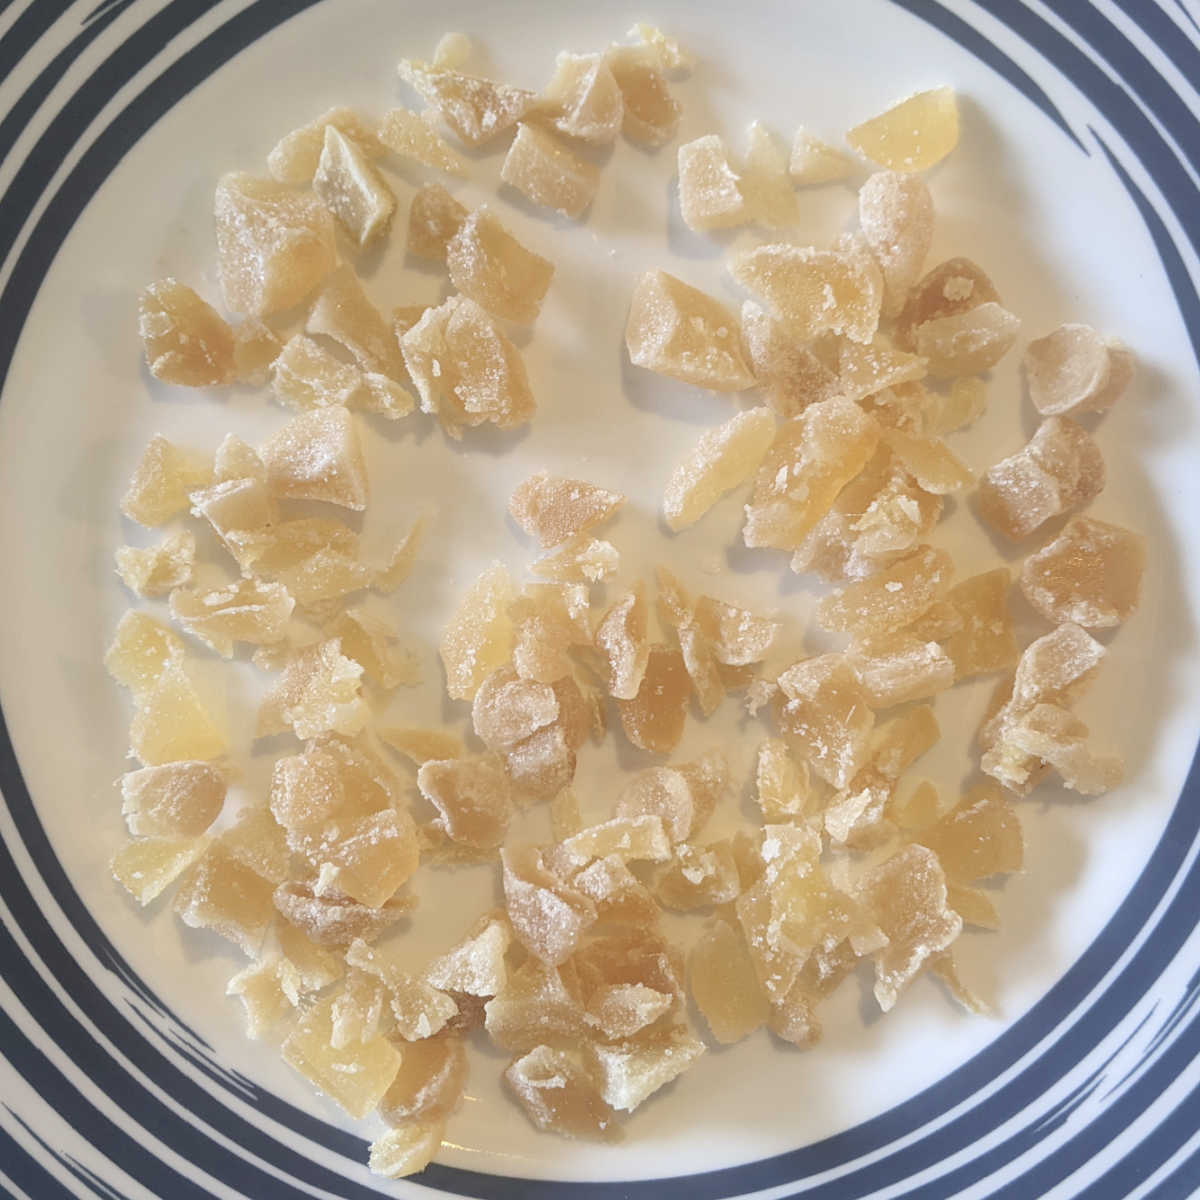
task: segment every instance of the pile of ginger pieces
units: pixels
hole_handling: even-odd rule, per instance
[[[540,204],[578,215],[596,178],[570,141],[667,143],[680,119],[665,76],[686,62],[675,43],[645,28],[639,44],[562,57],[542,97],[461,73],[462,38],[448,34],[432,63],[403,62],[400,73],[433,108],[427,115],[396,108],[379,123],[340,109],[285,137],[269,157],[270,180],[237,174],[221,180],[215,201],[220,286],[236,327],[174,279],[145,289],[140,327],[151,373],[174,385],[266,384],[295,415],[257,451],[231,435],[210,455],[153,439],[121,505],[127,518],[155,528],[185,513],[211,526],[239,574],[220,588],[194,587],[195,534],[177,529],[156,546],[118,550],[119,575],[138,596],[166,598],[173,623],[225,659],[245,644],[272,681],[254,731],[303,743],[275,761],[268,798],[229,811],[229,745],[195,681],[185,638],[141,608],[123,617],[105,663],[132,695],[131,753],[142,765],[118,781],[132,841],[114,857],[113,874],[144,905],[179,880],[173,908],[184,922],[225,936],[253,960],[227,987],[244,1002],[249,1037],[280,1033],[284,1060],[358,1119],[377,1111],[390,1127],[370,1148],[373,1171],[402,1176],[429,1163],[467,1083],[466,1039],[479,1027],[512,1058],[503,1080],[536,1127],[578,1137],[616,1137],[626,1114],[687,1069],[706,1048],[686,1016],[693,1002],[716,1043],[735,1043],[762,1027],[800,1047],[820,1038],[819,1004],[859,965],[870,967],[883,1011],[928,967],[971,1009],[981,1006],[956,975],[951,948],[965,925],[995,929],[998,913],[981,883],[1021,868],[1024,842],[1009,794],[1025,795],[1051,771],[1080,793],[1099,793],[1119,780],[1120,762],[1093,751],[1072,705],[1106,653],[1090,632],[1119,626],[1137,604],[1144,553],[1137,535],[1078,513],[1105,483],[1100,449],[1076,416],[1109,408],[1131,375],[1129,352],[1083,325],[1067,325],[1026,346],[1025,380],[1043,422],[1028,446],[989,469],[978,485],[978,513],[1002,537],[1021,544],[1062,514],[1070,520],[1020,567],[1022,593],[1053,628],[1019,654],[1008,606],[1011,572],[1004,565],[956,583],[951,556],[927,543],[948,496],[975,482],[942,438],[984,412],[984,374],[1015,345],[1019,326],[980,267],[961,257],[924,271],[934,220],[925,171],[958,141],[955,95],[946,87],[917,95],[849,133],[849,144],[882,168],[858,190],[859,229],[827,250],[774,241],[735,256],[730,272],[753,297],[739,314],[660,270],[636,282],[626,336],[632,363],[709,390],[756,390],[760,401],[705,435],[666,483],[665,520],[681,530],[747,482],[745,544],[788,551],[792,568],[840,585],[819,604],[819,625],[848,644],[764,675],[781,623],[687,590],[670,572],[593,599],[620,568],[619,549],[595,534],[626,498],[589,482],[536,473],[511,496],[510,515],[544,549],[525,585],[496,563],[471,585],[439,645],[449,698],[471,705],[474,749],[452,728],[386,727],[371,702],[420,676],[392,626],[350,598],[398,589],[417,559],[421,521],[379,566],[362,562],[358,534],[341,519],[289,514],[296,500],[364,511],[369,487],[353,409],[396,420],[421,405],[453,438],[486,421],[508,428],[534,415],[528,377],[502,323],[534,320],[554,267],[518,243],[485,208],[469,213],[438,183],[420,189],[410,208],[409,251],[444,259],[456,294],[440,305],[378,313],[337,246],[367,247],[386,233],[396,202],[375,163],[388,153],[455,175],[467,164],[435,128],[438,115],[471,148],[511,133],[503,178]],[[789,159],[755,126],[744,163],[712,135],[678,148],[680,212],[693,230],[793,224],[795,187],[845,179],[853,161],[801,129]],[[420,866],[496,865],[505,901],[419,970],[379,943],[415,905],[406,888]],[[762,824],[714,839],[705,823],[740,787],[720,749],[670,765],[693,706],[708,718],[730,693],[774,726],[759,748],[754,783]],[[940,736],[931,700],[956,682],[997,672],[1001,680],[979,738],[985,781],[951,802],[907,773]],[[661,762],[624,778],[607,818],[584,826],[572,787],[578,756],[609,728]],[[508,845],[514,813],[548,803],[552,843]],[[706,917],[688,956],[662,932],[664,911]],[[284,339],[276,327],[304,302],[305,328]],[[416,771],[416,799],[393,752]]]

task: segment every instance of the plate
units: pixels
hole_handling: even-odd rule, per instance
[[[1122,336],[1140,362],[1131,393],[1097,428],[1111,480],[1092,510],[1147,534],[1151,563],[1142,610],[1116,635],[1084,719],[1129,758],[1126,784],[1085,803],[1046,787],[1021,804],[1028,868],[996,893],[1003,929],[960,939],[962,974],[995,1005],[994,1018],[964,1017],[931,980],[919,980],[885,1022],[853,980],[826,1005],[822,1043],[802,1054],[759,1035],[705,1059],[636,1115],[622,1144],[590,1147],[536,1134],[500,1091],[501,1057],[477,1047],[469,1092],[435,1164],[413,1182],[378,1181],[363,1166],[371,1124],[350,1122],[243,1032],[239,1007],[222,993],[240,959],[224,942],[177,926],[163,902],[136,912],[106,871],[124,833],[110,781],[122,772],[128,713],[99,664],[126,598],[111,571],[112,549],[127,537],[116,502],[150,434],[211,447],[229,430],[257,442],[284,419],[260,394],[235,389],[218,401],[160,385],[144,373],[135,328],[135,293],[147,281],[172,273],[215,298],[210,210],[213,181],[230,168],[258,170],[278,136],[337,102],[377,111],[411,100],[394,75],[399,57],[427,55],[447,28],[477,36],[475,70],[539,88],[559,49],[600,49],[646,12],[527,0],[497,7],[459,0],[431,6],[362,0],[70,5],[40,2],[0,10],[0,378],[0,555],[7,581],[1,648],[0,863],[0,1181],[17,1197],[368,1196],[586,1197],[1191,1195],[1200,1180],[1200,866],[1200,796],[1191,777],[1200,694],[1196,632],[1198,263],[1200,26],[1191,3],[939,3],[923,0],[718,4],[665,0],[649,15],[697,55],[697,70],[672,86],[684,107],[681,141],[716,130],[736,141],[752,118],[787,136],[801,122],[828,139],[918,88],[949,82],[963,99],[963,143],[930,177],[939,219],[930,262],[962,252],[985,264],[1028,337],[1073,319]],[[524,351],[540,406],[530,430],[451,443],[421,419],[366,432],[374,499],[363,539],[380,552],[417,510],[437,512],[418,569],[390,610],[420,646],[429,684],[395,700],[398,720],[464,722],[464,712],[440,704],[437,619],[490,560],[524,569],[532,550],[502,514],[510,490],[536,468],[577,474],[630,496],[612,534],[630,578],[666,562],[698,590],[787,617],[797,655],[817,591],[767,553],[735,549],[740,505],[728,500],[689,532],[671,537],[657,518],[664,478],[704,429],[726,419],[738,404],[631,369],[620,350],[628,294],[638,273],[657,265],[733,302],[723,262],[729,241],[691,236],[676,217],[673,149],[652,155],[618,144],[584,223],[550,220],[495,188],[499,155],[475,159],[463,202],[489,201],[519,238],[557,263],[553,292]],[[495,895],[490,873],[431,871],[403,946],[416,962],[448,944]],[[1012,354],[992,376],[988,415],[952,444],[976,470],[1017,449],[1033,430]],[[987,682],[938,698],[945,739],[921,771],[949,789],[967,772],[964,745],[987,701]],[[378,304],[428,303],[442,295],[443,278],[406,262],[400,248],[358,266]],[[681,757],[721,744],[746,780],[760,733],[728,702],[712,722],[690,719]],[[606,812],[616,771],[645,761],[611,739],[584,757],[578,787],[589,816]],[[825,243],[851,220],[853,192],[835,186],[802,193],[805,239]],[[996,558],[963,502],[936,531],[966,576]],[[228,703],[235,730],[253,698],[253,672],[239,665]],[[244,795],[262,794],[272,756],[248,756]],[[402,217],[420,176],[391,171]],[[536,811],[517,836],[543,835]]]

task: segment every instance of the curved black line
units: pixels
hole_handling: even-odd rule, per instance
[[[1200,50],[1186,35],[1180,36],[1180,29],[1157,3],[1140,4],[1133,0],[1113,0],[1130,19],[1144,31],[1161,51],[1167,55],[1185,78],[1200,86]],[[1194,27],[1200,32],[1193,19],[1185,10]]]
[[[1196,1181],[1200,1179],[1200,1146],[1177,1165],[1145,1196],[1144,1200],[1195,1200],[1196,1188]]]
[[[89,1188],[94,1195],[100,1196],[102,1200],[124,1200],[120,1193],[112,1186],[79,1162],[50,1144],[35,1131],[30,1124],[13,1112],[14,1118],[32,1139],[38,1143],[49,1157],[58,1162],[69,1174]]]
[[[7,1131],[0,1127],[0,1163],[5,1174],[35,1200],[72,1200],[71,1193]],[[5,1104],[6,1111],[25,1128],[29,1127]]]
[[[17,64],[23,59],[51,26],[57,22],[70,5],[71,0],[34,0],[20,15],[9,29],[0,39],[0,79],[7,78]]]

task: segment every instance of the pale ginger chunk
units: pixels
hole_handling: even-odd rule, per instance
[[[374,1110],[391,1085],[400,1067],[402,1055],[386,1037],[379,1036],[338,1049],[333,1047],[334,1011],[337,996],[329,996],[314,1003],[301,1017],[296,1027],[283,1044],[282,1053],[285,1061],[309,1080],[313,1085],[336,1101],[352,1116],[361,1119]]]
[[[876,979],[874,991],[882,1011],[890,1011],[900,993],[929,961],[948,948],[961,932],[963,919],[948,906],[945,875],[935,853],[921,845],[911,845],[897,851],[881,864],[867,871],[859,882],[858,893],[873,918],[888,938],[888,943],[875,956]]]
[[[123,615],[116,628],[113,641],[106,653],[104,662],[109,674],[119,683],[128,688],[137,696],[151,689],[170,664],[182,662],[186,649],[181,638],[166,626],[147,614],[137,610],[129,610]]]
[[[505,838],[512,809],[511,785],[508,777],[498,763],[487,757],[452,760],[429,760],[419,768],[417,779],[420,792],[439,812],[438,822],[451,840],[479,849],[489,849],[499,846]]]
[[[464,176],[468,173],[466,160],[439,135],[429,114],[419,114],[403,108],[396,108],[386,112],[380,124],[379,141],[391,152],[399,156],[455,176]]]
[[[1020,320],[996,302],[985,302],[960,313],[927,321],[915,328],[915,351],[928,360],[930,373],[935,376],[952,377],[972,374],[990,370],[1012,348],[1020,328]]]
[[[622,132],[628,140],[648,148],[662,146],[676,135],[682,113],[681,107],[671,94],[666,80],[662,73],[662,60],[657,50],[649,46],[612,46],[606,54],[605,61],[620,91],[623,104]]]
[[[903,307],[910,289],[920,278],[922,267],[932,241],[934,216],[932,199],[927,185],[919,176],[888,171],[873,174],[859,190],[859,221],[864,236],[883,273],[885,290],[884,315],[896,315]]]
[[[444,991],[490,998],[500,993],[506,985],[508,973],[505,958],[512,936],[507,920],[501,913],[484,915],[463,940],[445,954],[438,957],[425,970],[425,979],[429,984]]]
[[[697,386],[717,391],[740,391],[753,385],[755,379],[745,359],[738,320],[722,303],[665,272],[649,271],[639,279],[632,296],[626,331],[626,344],[631,363]]]
[[[122,795],[122,811],[131,834],[140,837],[167,837],[182,838],[197,837],[206,832],[221,812],[227,791],[226,776],[220,769],[202,761],[183,761],[162,764],[126,773],[119,781]]]
[[[270,796],[270,813],[286,834],[289,845],[317,859],[340,839],[343,828],[390,806],[390,792],[370,760],[360,755],[348,744],[331,739],[327,743],[312,745],[303,753],[278,759],[274,766]]]
[[[695,834],[711,812],[711,806],[682,769],[670,767],[650,767],[633,776],[619,794],[614,812],[617,817],[629,820],[645,817],[659,818],[671,843],[677,844],[687,841]]]
[[[795,759],[790,753],[786,741],[772,737],[759,746],[756,765],[756,795],[764,822],[770,824],[804,815],[812,806],[816,798],[807,762]]]
[[[584,584],[528,584],[512,606],[511,613],[515,628],[513,664],[520,678],[553,684],[571,673],[570,651],[573,647],[591,644],[593,632],[589,598]]]
[[[136,711],[130,725],[130,741],[133,752],[143,765],[152,766],[175,761],[191,760],[208,761],[221,757],[228,752],[228,741],[224,732],[209,711],[181,661],[173,660],[166,664],[159,676],[145,691],[135,692]]]
[[[780,630],[779,622],[757,616],[745,610],[707,596],[700,596],[696,602],[694,613],[695,622],[703,632],[717,661],[725,666],[736,667],[747,666],[760,662],[767,656]]]
[[[852,584],[825,598],[818,607],[818,620],[825,629],[837,632],[851,632],[860,637],[876,635],[899,629],[918,619],[930,606],[944,597],[950,588],[954,570],[953,562],[947,552],[927,546],[922,546],[869,578]]]
[[[897,780],[905,769],[935,745],[940,736],[940,730],[932,709],[928,704],[910,707],[903,714],[877,724],[871,741],[870,760],[874,769],[887,778]]]
[[[643,861],[662,862],[671,857],[671,845],[661,816],[650,814],[620,814],[607,821],[585,827],[546,853],[543,860],[556,875],[565,878],[580,870],[594,860],[616,857],[624,861]]]
[[[945,650],[934,641],[924,641],[904,631],[867,638],[855,644],[850,653],[855,672],[866,690],[872,707],[878,709],[918,699],[926,699],[951,686],[955,681],[955,663]]]
[[[191,837],[145,837],[126,844],[111,858],[110,869],[113,877],[143,906],[152,902],[205,852],[208,844],[206,839]]]
[[[959,135],[959,120],[956,95],[951,87],[943,86],[915,94],[850,130],[846,136],[851,146],[880,165],[896,171],[911,172],[925,170],[944,159],[957,146]]]
[[[885,389],[894,389],[898,400],[908,399],[901,385],[917,383],[927,374],[927,364],[924,359],[893,348],[879,338],[867,345],[843,339],[837,351],[837,391],[845,397],[854,400],[872,399],[876,409],[882,409],[887,398]]]
[[[565,583],[595,583],[610,579],[616,572],[619,565],[619,553],[611,543],[602,539],[582,537],[568,542],[551,554],[543,556],[531,563],[531,572],[540,577]]]
[[[516,744],[504,753],[504,767],[511,781],[516,802],[523,806],[550,798],[571,783],[575,775],[577,746],[572,744],[564,722],[560,720]]]
[[[400,1178],[421,1172],[431,1163],[440,1148],[444,1135],[444,1121],[439,1117],[407,1123],[387,1131],[370,1144],[368,1166],[373,1174],[391,1178]]]
[[[595,861],[574,875],[571,881],[573,887],[593,902],[601,919],[632,924],[643,928],[656,922],[661,911],[653,895],[618,855],[612,855]]]
[[[305,328],[308,333],[329,336],[351,353],[363,371],[381,373],[394,379],[404,379],[405,365],[391,325],[368,299],[360,281],[350,266],[342,265],[330,274],[307,317]]]
[[[776,242],[743,252],[731,259],[729,269],[736,282],[762,299],[796,339],[805,342],[825,332],[841,334],[861,343],[871,342],[878,328],[884,286],[879,269],[866,251],[858,252],[851,245],[828,251]]]
[[[513,630],[509,609],[514,597],[513,583],[507,570],[501,563],[494,563],[481,574],[464,595],[458,609],[445,626],[439,644],[439,651],[445,668],[448,694],[453,699],[472,700],[484,680],[511,659],[513,644]]]
[[[666,568],[660,567],[656,571],[658,590],[658,608],[662,624],[673,629],[678,639],[685,666],[691,679],[702,713],[706,716],[711,715],[719,706],[725,695],[725,686],[710,637],[696,619],[696,605],[678,580]]]
[[[1109,409],[1126,390],[1133,376],[1133,358],[1127,348],[1115,339],[1105,338],[1089,326],[1081,324],[1065,324],[1044,337],[1030,342],[1022,362],[1033,405],[1044,416],[1065,415]]]
[[[332,609],[350,593],[363,589],[371,582],[371,571],[351,554],[335,548],[320,548],[295,563],[269,568],[284,585],[300,607],[319,620],[327,619]],[[281,533],[289,526],[302,524],[335,527],[339,523],[318,520],[293,522],[277,527],[274,533]],[[267,574],[261,560],[255,566],[256,573]],[[268,552],[281,550],[277,542]]]
[[[506,987],[485,1006],[485,1023],[487,1031],[498,1047],[520,1055],[545,1042],[576,1044],[586,1031],[582,1003],[579,996],[575,972],[567,968],[561,970],[531,956],[516,970],[510,973]]]
[[[527,846],[514,849],[502,849],[500,853],[506,910],[515,936],[530,954],[552,967],[562,963],[575,951],[583,934],[597,919],[596,907],[588,897],[560,880],[546,868],[541,852],[535,847]],[[493,1030],[489,1003],[489,1031]]]
[[[440,184],[432,183],[423,186],[414,196],[410,207],[407,240],[407,252],[424,258],[445,261],[449,244],[467,217],[469,211],[461,204]]]
[[[635,1039],[609,1044],[592,1043],[586,1048],[589,1061],[600,1076],[603,1099],[616,1110],[633,1111],[651,1095],[686,1071],[705,1050],[704,1044],[684,1026],[673,1026],[660,1031],[656,1030]]]
[[[422,980],[413,978],[392,958],[360,939],[352,942],[346,953],[347,965],[379,980],[386,989],[396,1032],[406,1041],[415,1042],[437,1035],[458,1014],[458,1006],[452,998]]]
[[[867,761],[875,718],[867,693],[846,657],[839,654],[828,654],[797,662],[780,676],[778,682],[785,699],[779,710],[780,725],[794,751],[801,756],[816,773],[837,789],[845,788]]]
[[[357,511],[365,510],[368,496],[366,465],[357,429],[350,413],[338,406],[301,413],[263,443],[261,454],[267,469],[270,489],[278,496],[291,499],[321,500]]]
[[[559,1133],[568,1137],[597,1138],[611,1135],[615,1128],[616,1113],[603,1099],[595,1076],[584,1064],[578,1052],[539,1045],[508,1066],[503,1075],[504,1080],[533,1124],[541,1130]]]
[[[436,308],[427,309],[419,321],[401,336],[400,343],[408,369],[419,391],[422,410],[436,415],[447,433],[456,439],[462,437],[462,427],[492,422],[505,430],[529,421],[536,407],[520,352],[480,306],[468,298],[453,296]]]
[[[750,219],[750,210],[743,192],[740,175],[734,167],[726,144],[719,135],[708,134],[680,146],[677,153],[680,214],[685,225],[697,233],[729,228],[744,224]]]
[[[342,612],[328,629],[329,634],[339,639],[342,653],[362,666],[366,676],[386,692],[402,685],[415,686],[421,682],[420,662],[413,652],[399,645],[399,636],[391,625],[382,618],[357,607]]]
[[[297,988],[304,993],[318,991],[341,978],[345,971],[344,961],[331,950],[326,949],[308,937],[302,930],[286,921],[276,919],[275,932],[280,951],[296,971]]]
[[[246,1020],[246,1036],[254,1040],[261,1038],[289,1014],[299,1001],[298,977],[294,967],[285,957],[272,955],[236,973],[228,982],[225,994],[238,997],[243,1004]]]
[[[511,667],[500,668],[483,681],[474,698],[472,716],[475,732],[489,749],[500,752],[508,750],[557,720],[559,716],[558,696],[551,684],[522,679]]]
[[[521,123],[502,165],[501,180],[515,188],[535,204],[573,218],[579,218],[593,202],[599,182],[600,171],[598,166],[579,157],[552,135],[532,125]]]
[[[767,1022],[769,1005],[759,983],[753,962],[741,931],[718,919],[704,931],[688,957],[688,973],[692,996],[718,1042],[731,1044],[741,1040]]]
[[[605,1040],[631,1038],[653,1024],[674,1006],[675,997],[656,990],[641,983],[616,983],[597,986],[588,993],[584,1019]]]
[[[231,173],[221,178],[216,191],[215,208],[219,275],[226,309],[239,314],[261,317],[293,307],[305,298],[336,265],[333,217],[315,195],[241,173]]]
[[[190,492],[212,483],[213,464],[212,455],[177,447],[160,435],[155,435],[148,444],[136,469],[121,503],[121,511],[129,518],[145,526],[161,525],[188,508]]]
[[[769,409],[762,407],[742,411],[722,425],[705,433],[687,459],[675,468],[667,484],[664,497],[664,512],[668,525],[674,530],[680,530],[694,523],[724,495],[744,483],[757,469],[775,436],[776,422]]]
[[[317,171],[325,143],[327,129],[333,127],[367,159],[378,158],[383,152],[372,123],[352,108],[337,107],[327,111],[309,124],[293,131],[282,138],[268,155],[267,163],[271,176],[282,183],[301,185],[311,183]]]
[[[274,919],[273,884],[217,843],[209,846],[189,870],[182,882],[174,902],[175,913],[190,927],[208,929],[235,943],[249,956],[256,955]]]
[[[161,596],[192,581],[196,544],[194,535],[188,530],[169,534],[159,545],[142,548],[121,545],[116,553],[117,572],[125,585],[137,595],[148,597]]]
[[[535,474],[517,487],[509,501],[509,513],[525,533],[537,538],[543,549],[549,549],[580,535],[609,520],[625,502],[624,496],[581,480],[550,475],[543,471]]]
[[[1106,480],[1105,465],[1098,446],[1090,433],[1066,417],[1051,417],[1044,421],[1028,444],[1020,451],[989,468],[980,481],[979,494],[980,514],[990,526],[1012,541],[1024,539],[1050,518],[1086,505],[1102,491]]]
[[[625,35],[629,38],[635,38],[647,48],[653,52],[660,68],[664,72],[689,72],[693,65],[692,56],[682,48],[678,40],[670,37],[657,27],[644,22],[635,22]]]
[[[147,364],[152,375],[165,382],[192,387],[216,386],[232,382],[235,376],[233,331],[225,320],[191,288],[170,277],[145,287],[139,297],[138,330],[143,342]]]
[[[531,324],[536,318],[554,273],[554,266],[546,259],[524,247],[504,229],[485,206],[469,214],[447,246],[447,263],[451,280],[458,290],[494,315],[524,324]]]
[[[680,651],[662,645],[652,645],[649,650],[645,672],[636,696],[632,699],[618,700],[617,705],[624,731],[630,742],[638,748],[661,754],[670,754],[682,738],[692,690],[691,678]]]
[[[883,438],[895,457],[912,476],[923,490],[934,495],[943,495],[969,487],[974,483],[974,476],[940,438],[919,436],[896,429],[884,429]]]
[[[560,132],[595,145],[610,145],[621,130],[624,114],[624,104],[621,91],[604,55],[559,53],[556,58],[554,74],[543,92],[542,110]]]
[[[647,638],[647,613],[643,586],[639,583],[612,604],[601,619],[595,631],[594,644],[604,661],[605,684],[609,694],[618,699],[633,700],[637,697],[649,660],[649,644]]]
[[[1003,567],[971,577],[951,589],[944,598],[958,617],[958,628],[944,639],[946,652],[954,662],[956,679],[963,679],[1009,667],[1016,661],[1017,651],[1007,599],[1011,578],[1008,568]]]
[[[219,836],[216,844],[234,858],[274,884],[279,884],[288,878],[291,866],[291,853],[286,834],[267,806],[253,805],[240,811],[235,822]]]
[[[285,882],[275,889],[273,898],[276,909],[285,921],[300,934],[320,946],[343,947],[357,939],[373,940],[408,913],[413,905],[408,898],[395,897],[380,908],[373,908],[339,895],[316,896],[309,885]]]
[[[703,846],[684,842],[676,847],[674,861],[668,865],[658,880],[656,893],[662,905],[677,911],[691,911],[733,901],[741,891],[741,881],[731,842],[726,839]]]
[[[811,349],[797,342],[780,322],[752,300],[745,300],[741,310],[742,335],[751,369],[770,406],[783,418],[794,417],[810,404],[842,394],[843,384],[834,367]]]
[[[1084,795],[1101,794],[1120,784],[1124,773],[1123,761],[1117,756],[1095,754],[1087,744],[1088,728],[1068,711],[1056,704],[1038,704],[1027,710],[1010,715],[1005,724],[1000,748],[1011,747],[1034,762],[1058,771],[1065,786]],[[1014,784],[997,775],[1010,788]],[[1030,782],[1036,782],[1036,774],[1030,774]]]
[[[1020,574],[1020,587],[1032,606],[1048,620],[1057,623],[1071,622],[1087,629],[1111,628],[1124,622],[1135,610],[1139,601],[1146,554],[1144,538],[1115,525],[1084,516],[1074,516],[1059,535],[1026,560]]]
[[[975,785],[959,804],[935,822],[921,829],[914,839],[935,852],[949,881],[958,885],[968,885],[996,875],[1021,871],[1024,859],[1024,842],[1019,818],[1002,791],[992,783]]]
[[[753,121],[749,128],[740,186],[746,201],[750,217],[761,225],[771,229],[785,229],[795,226],[799,220],[799,207],[789,174],[788,151],[769,130],[758,121]]]
[[[412,60],[401,60],[399,74],[426,102],[435,107],[458,136],[470,147],[482,146],[513,126],[525,116],[537,99],[532,92]]]
[[[803,127],[799,127],[794,135],[789,162],[789,174],[794,183],[803,186],[823,184],[843,180],[854,170],[854,164],[848,156],[825,142]]]
[[[985,303],[999,304],[1000,298],[995,286],[983,270],[971,260],[956,256],[934,267],[913,286],[903,308],[897,317],[893,330],[897,344],[905,350],[914,351],[916,347],[916,331],[925,324],[960,316]]]
[[[340,988],[335,992],[332,1013],[331,1048],[341,1050],[353,1045],[367,1044],[377,1037],[392,1032],[393,1024],[387,991],[380,980],[352,966],[347,972]]]
[[[255,645],[271,645],[284,640],[295,602],[282,585],[253,579],[242,579],[236,583],[213,589],[201,590],[178,588],[170,594],[170,614],[183,628],[226,658],[231,657],[237,642]]]
[[[403,1047],[400,1067],[391,1085],[379,1103],[379,1114],[392,1125],[405,1126],[410,1122],[448,1116],[458,1105],[466,1085],[468,1073],[468,1060],[463,1038],[449,1034],[411,1042]]]
[[[259,738],[291,730],[298,738],[307,739],[331,732],[351,737],[361,731],[370,714],[361,694],[362,665],[342,654],[339,639],[333,638],[306,647],[297,652],[285,668],[282,677],[264,699],[259,711],[256,734]]]
[[[381,909],[415,873],[419,864],[419,847],[415,823],[407,812],[390,809],[346,822],[340,829],[340,840],[320,856],[321,867],[334,867],[333,881],[338,889],[352,900],[370,908]]]
[[[387,565],[376,570],[371,585],[374,590],[389,595],[401,586],[407,579],[411,572],[426,534],[430,518],[426,512],[416,518],[405,535],[398,542]]]
[[[987,385],[982,379],[972,376],[963,376],[952,380],[949,392],[936,395],[935,402],[923,413],[923,428],[926,435],[941,436],[972,425],[986,412],[988,401]]]
[[[325,130],[323,150],[312,181],[313,191],[336,218],[359,248],[366,248],[387,234],[397,202],[394,195],[359,147],[331,124]]]
[[[418,766],[428,761],[461,758],[466,754],[464,743],[458,734],[448,730],[420,728],[382,728],[377,731],[381,739]]]

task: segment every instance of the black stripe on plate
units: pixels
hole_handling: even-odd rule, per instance
[[[35,1200],[72,1200],[71,1193],[7,1131],[0,1127],[0,1167],[12,1182]],[[27,1130],[27,1125],[5,1104],[5,1110]]]
[[[70,6],[71,0],[32,0],[0,39],[0,79],[8,78],[17,64],[26,57],[36,43]]]

